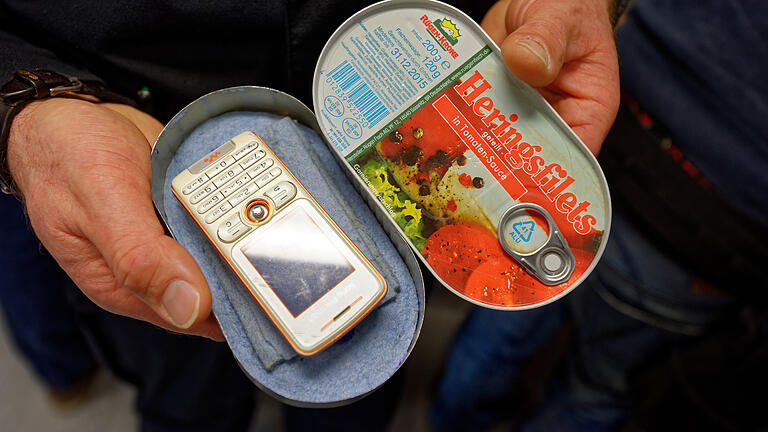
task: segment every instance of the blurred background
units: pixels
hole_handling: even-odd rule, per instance
[[[65,401],[52,398],[50,392],[39,381],[18,352],[3,320],[0,335],[0,418],[2,430],[17,431],[127,432],[138,430],[138,422],[134,407],[136,395],[135,388],[123,383],[102,369],[97,372],[91,383]],[[431,397],[442,369],[445,353],[456,329],[470,309],[470,305],[444,289],[433,287],[430,292],[425,321],[419,341],[409,359],[398,373],[404,378],[403,391],[390,425],[389,430],[429,431],[428,419]],[[284,431],[282,405],[263,393],[259,392],[250,431]]]

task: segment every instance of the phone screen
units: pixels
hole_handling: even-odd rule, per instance
[[[280,218],[263,227],[261,235],[254,236],[248,243],[241,247],[242,252],[265,280],[295,318],[321,297],[353,272],[354,268],[325,234],[301,207],[297,207]]]

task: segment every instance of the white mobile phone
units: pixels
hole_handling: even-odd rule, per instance
[[[387,283],[381,275],[258,135],[252,132],[244,132],[233,138],[191,166],[173,179],[172,190],[179,200],[294,349],[301,355],[313,355],[330,345],[363,318],[386,295]]]

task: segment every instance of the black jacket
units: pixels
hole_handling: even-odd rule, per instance
[[[0,84],[19,68],[44,68],[85,78],[100,78],[111,88],[134,99],[139,89],[147,86],[153,98],[153,113],[162,121],[166,121],[186,104],[209,91],[236,85],[260,85],[275,88],[292,94],[311,106],[312,75],[320,52],[329,37],[343,21],[370,3],[338,0],[322,1],[170,0],[144,0],[109,2],[101,0],[56,1],[6,0],[0,6]],[[493,1],[481,0],[452,2],[479,22]]]

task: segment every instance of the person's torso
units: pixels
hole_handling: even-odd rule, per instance
[[[768,87],[768,3],[763,0],[636,0],[626,23],[618,32],[617,41],[621,71],[622,86],[639,102],[640,106],[669,129],[672,140],[723,196],[737,208],[764,226],[768,226],[768,199]]]
[[[95,0],[83,0],[76,3],[13,0],[5,2],[11,18],[25,32],[34,33],[37,41],[69,61],[78,63],[106,81],[109,86],[133,98],[139,89],[147,87],[152,95],[156,115],[162,120],[167,120],[187,103],[210,91],[237,85],[255,85],[271,87],[287,92],[310,105],[312,76],[321,50],[336,28],[357,11],[374,2],[364,1],[269,1],[217,0],[179,1],[138,0],[130,2],[107,2]],[[479,21],[493,1],[460,1],[450,2]]]

